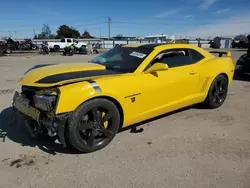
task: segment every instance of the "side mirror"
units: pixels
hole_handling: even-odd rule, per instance
[[[148,73],[155,73],[153,72],[168,70],[168,68],[169,68],[167,64],[158,62],[154,64],[144,72],[147,74]]]

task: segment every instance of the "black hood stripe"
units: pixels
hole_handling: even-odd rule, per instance
[[[91,80],[87,80],[87,82],[89,82],[92,86],[96,92],[102,92],[101,88],[99,86],[95,81]]]
[[[106,69],[104,70],[99,70],[83,71],[71,72],[58,74],[45,77],[37,81],[36,82],[36,83],[45,84],[52,84],[64,81],[73,79],[97,76],[109,75],[120,74],[122,73],[110,70],[106,70]]]
[[[25,74],[26,74],[32,70],[43,67],[48,66],[55,65],[53,64],[39,64],[41,65],[36,65],[26,71]]]

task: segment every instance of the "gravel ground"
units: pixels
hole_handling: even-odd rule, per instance
[[[4,57],[0,58],[0,148],[0,187],[6,188],[51,187],[55,188],[70,187],[117,187],[121,188],[126,187],[140,188],[145,187],[166,188],[164,187],[203,188],[250,188],[250,182],[250,94],[250,83],[245,81],[233,81],[229,91],[227,100],[222,107],[214,110],[206,110],[191,108],[155,119],[142,125],[144,131],[140,133],[132,133],[125,131],[118,134],[110,145],[100,151],[89,154],[73,154],[64,149],[57,143],[47,143],[37,142],[28,138],[27,133],[19,120],[14,118],[14,113],[10,108],[14,91],[20,89],[16,83],[27,69],[36,64],[49,63],[80,62],[89,60],[89,55],[66,57],[58,55],[38,56],[26,56]],[[233,51],[233,57],[236,61],[244,51]]]

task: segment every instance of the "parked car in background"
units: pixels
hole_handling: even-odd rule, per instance
[[[66,46],[74,43],[74,45],[76,48],[80,48],[82,47],[87,48],[87,44],[83,42],[79,42],[75,39],[71,38],[64,38],[59,42],[48,42],[48,44],[50,51],[58,51],[63,50]]]
[[[237,41],[233,40],[231,44],[231,48],[248,48],[249,43],[245,41]]]
[[[235,78],[240,78],[238,79],[243,78],[247,76],[249,77],[250,71],[250,54],[246,53],[247,54],[244,54],[238,59],[236,63],[235,74]]]

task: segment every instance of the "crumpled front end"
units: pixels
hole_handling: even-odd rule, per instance
[[[48,89],[44,88],[32,87],[22,86],[22,90],[21,93],[17,92],[14,94],[13,101],[13,106],[15,110],[24,117],[25,123],[30,133],[33,137],[37,137],[41,135],[47,135],[51,137],[58,136],[62,144],[65,145],[64,133],[64,129],[68,115],[68,113],[58,114],[56,116],[56,109],[60,95],[59,89],[55,88]]]

